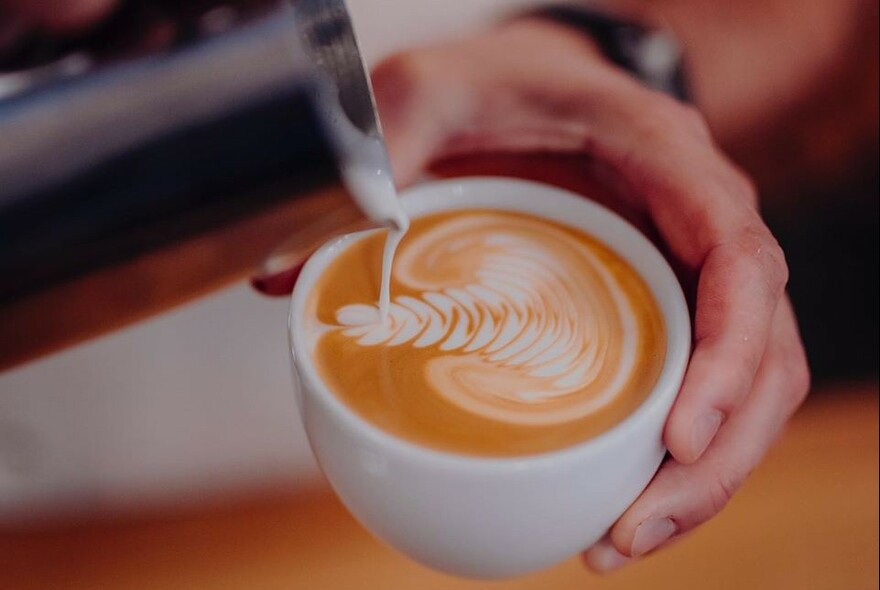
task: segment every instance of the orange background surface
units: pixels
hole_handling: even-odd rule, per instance
[[[877,385],[841,388],[814,394],[791,423],[788,431],[721,516],[674,546],[624,570],[602,578],[586,571],[577,558],[526,578],[496,582],[460,580],[432,572],[377,542],[350,517],[327,488],[294,495],[280,491],[203,506],[178,507],[164,513],[130,515],[112,520],[46,525],[38,529],[0,531],[0,588],[69,590],[214,589],[397,589],[442,590],[487,588],[517,590],[595,588],[599,589],[862,590],[878,588],[878,406]]]

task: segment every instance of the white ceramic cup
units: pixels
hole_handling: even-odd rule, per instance
[[[307,298],[324,269],[342,250],[371,232],[353,233],[326,244],[306,263],[293,292],[289,329],[298,402],[310,443],[324,473],[343,503],[363,525],[381,539],[425,565],[456,575],[483,578],[509,577],[544,568],[578,553],[601,538],[650,481],[665,454],[660,434],[679,389],[690,353],[690,326],[688,310],[679,283],[664,258],[640,232],[612,212],[580,196],[545,185],[513,179],[467,178],[418,185],[402,194],[404,208],[413,218],[439,211],[472,208],[488,208],[524,212],[572,226],[593,235],[626,259],[647,282],[666,321],[667,353],[660,377],[648,398],[631,415],[602,435],[557,451],[517,457],[493,458],[458,455],[422,447],[395,437],[362,419],[335,397],[319,377],[312,359],[308,336],[302,328]]]

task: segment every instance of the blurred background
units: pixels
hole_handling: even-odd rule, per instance
[[[328,492],[308,448],[292,398],[286,335],[287,300],[263,298],[242,283],[143,323],[0,374],[0,588],[477,588],[483,584],[455,580],[428,571],[385,548],[362,531]],[[814,391],[786,435],[723,515],[670,550],[606,580],[590,575],[574,561],[526,579],[488,585],[501,588],[692,588],[790,588],[877,588],[878,571],[878,37],[876,0],[746,0],[734,3],[705,0],[657,0],[652,3],[684,43],[697,101],[722,146],[758,183],[768,221],[786,249],[791,270],[791,289],[814,374]],[[537,3],[524,0],[348,0],[365,56],[371,65],[394,51],[475,31],[514,10]]]

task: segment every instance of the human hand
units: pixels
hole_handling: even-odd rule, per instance
[[[651,232],[686,280],[694,278],[694,351],[678,398],[665,427],[664,440],[670,455],[649,486],[611,529],[608,536],[584,553],[587,565],[600,572],[614,569],[684,535],[719,512],[763,456],[808,392],[809,374],[793,311],[785,293],[787,269],[782,251],[759,215],[754,187],[715,146],[705,123],[696,110],[648,89],[606,61],[583,36],[556,24],[530,19],[509,23],[495,30],[456,43],[412,51],[391,58],[376,69],[373,83],[398,184],[409,184],[428,168],[441,172],[490,172],[552,180],[595,196]]]

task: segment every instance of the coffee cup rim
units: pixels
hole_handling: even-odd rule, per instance
[[[360,416],[335,395],[319,376],[308,347],[305,330],[297,329],[313,286],[332,260],[353,243],[381,230],[376,229],[354,232],[330,240],[313,253],[302,269],[292,294],[288,322],[290,350],[297,377],[308,390],[349,429],[371,441],[387,452],[463,469],[508,471],[525,469],[531,466],[577,462],[588,456],[602,453],[603,449],[617,444],[621,438],[637,435],[638,429],[661,413],[663,423],[679,390],[690,355],[691,338],[690,317],[685,298],[677,278],[666,260],[653,244],[636,228],[616,213],[586,197],[543,183],[512,178],[471,176],[422,183],[402,192],[401,197],[405,210],[414,218],[435,212],[479,208],[526,213],[559,222],[594,236],[630,263],[645,281],[659,306],[666,325],[666,357],[655,385],[643,402],[625,418],[601,434],[560,449],[522,455],[504,456],[471,455],[427,447],[398,437],[379,428]],[[566,212],[580,210],[579,217],[590,222],[576,223]],[[511,193],[531,196],[512,198]],[[540,205],[535,204],[535,197],[541,197]]]

